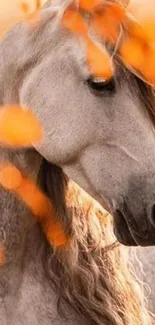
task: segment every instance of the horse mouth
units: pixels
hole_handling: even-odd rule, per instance
[[[145,231],[139,229],[139,231],[137,230],[137,226],[138,225],[134,226],[136,224],[133,218],[132,222],[131,224],[131,218],[129,223],[128,221],[123,214],[123,213],[118,210],[116,210],[114,214],[114,233],[118,241],[122,244],[126,246],[140,246],[144,247],[149,246],[154,246],[155,244],[155,236],[154,227],[153,229],[149,223],[148,227],[149,228]]]
[[[139,245],[133,236],[132,232],[128,226],[123,214],[120,211],[116,210],[114,217],[114,233],[118,241],[122,244],[126,246],[137,246]]]

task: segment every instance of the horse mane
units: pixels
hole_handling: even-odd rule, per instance
[[[151,122],[154,128],[155,126],[155,93],[154,88],[137,77],[133,75],[133,77],[132,75],[135,85],[135,90],[137,91],[143,112],[145,113]],[[134,89],[133,85],[132,87],[134,91]]]
[[[44,258],[44,265],[45,273],[51,283],[59,293],[58,309],[61,314],[65,315],[65,311],[63,307],[63,302],[66,302],[79,313],[83,314],[93,325],[148,325],[150,323],[141,292],[135,280],[129,271],[127,265],[127,249],[116,242],[112,229],[112,219],[110,215],[103,210],[97,202],[92,199],[72,181],[68,180],[60,168],[51,164],[44,160],[39,175],[38,182],[55,206],[59,219],[68,235],[70,232],[71,239],[69,247],[60,248],[46,248]]]

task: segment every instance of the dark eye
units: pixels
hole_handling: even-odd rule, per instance
[[[116,85],[115,84],[115,79],[113,78],[108,80],[89,78],[87,81],[88,84],[91,89],[99,93],[102,93],[107,91],[110,92],[115,92]]]

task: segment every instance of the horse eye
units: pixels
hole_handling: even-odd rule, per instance
[[[115,80],[116,79],[112,78],[108,80],[101,79],[97,79],[89,78],[87,81],[89,87],[93,90],[97,92],[100,92],[101,93],[105,91],[112,92],[116,91],[115,90]]]

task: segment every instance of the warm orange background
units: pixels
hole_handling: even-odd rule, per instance
[[[129,6],[128,7],[133,14],[136,19],[141,23],[146,30],[150,37],[155,41],[155,0],[130,0]]]
[[[37,0],[0,0],[0,36],[1,36],[10,28],[16,23],[24,19],[26,15],[32,14],[37,8]],[[47,0],[42,0],[40,2],[42,6],[46,1]],[[23,8],[27,10],[25,12],[23,9]]]

